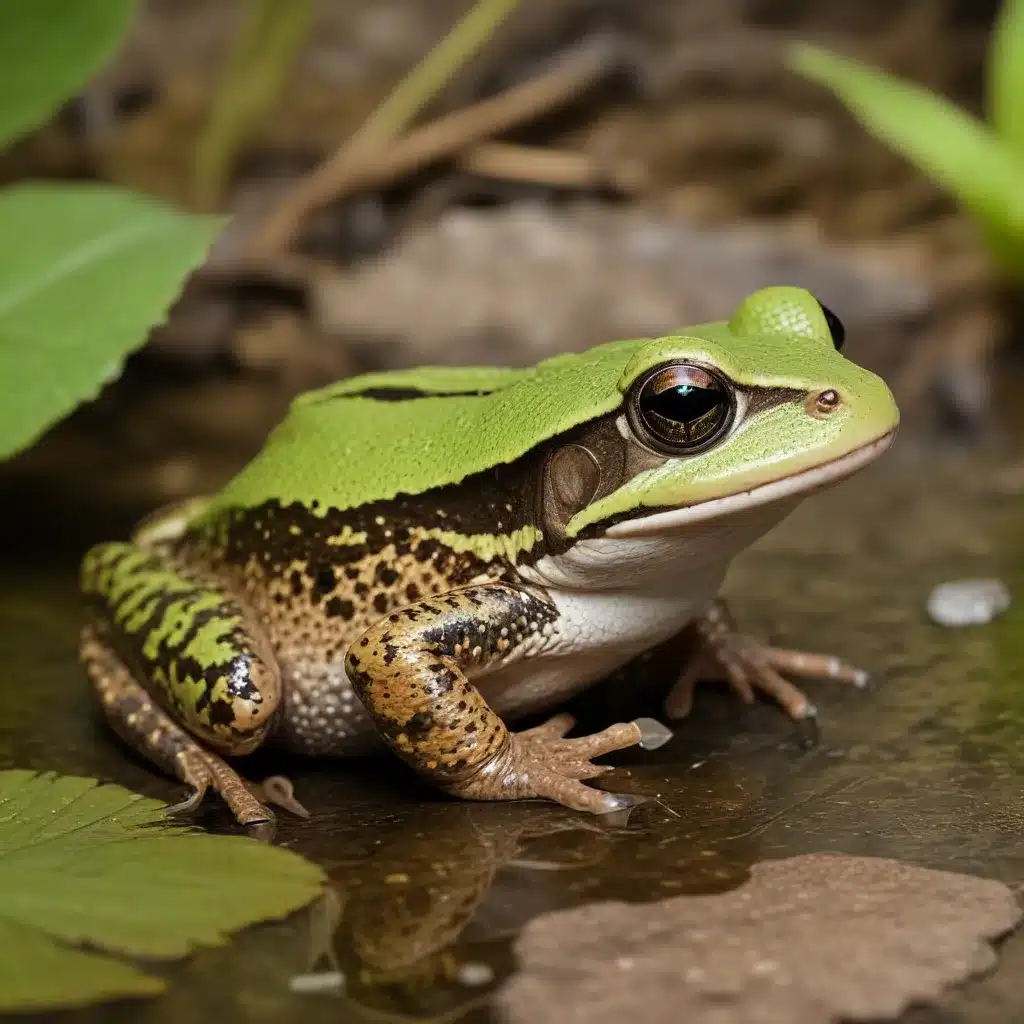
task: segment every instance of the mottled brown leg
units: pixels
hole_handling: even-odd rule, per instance
[[[804,693],[780,673],[785,673],[798,678],[827,679],[845,683],[861,688],[867,684],[868,674],[832,656],[775,648],[740,633],[725,603],[717,600],[705,615],[687,628],[697,649],[665,701],[665,713],[669,718],[678,719],[685,716],[691,708],[694,688],[698,678],[724,678],[748,704],[755,700],[755,689],[760,689],[776,699],[793,719],[800,720],[814,718],[817,712]]]
[[[170,718],[132,677],[126,666],[92,628],[88,627],[82,633],[80,656],[92,683],[100,698],[103,712],[112,727],[133,749],[193,789],[191,796],[181,803],[168,808],[168,813],[189,813],[197,810],[207,790],[212,789],[221,795],[240,824],[249,825],[272,820],[272,815],[251,792],[247,783],[218,756],[204,749],[195,738]]]
[[[478,800],[544,797],[580,811],[607,813],[633,804],[634,799],[589,788],[580,782],[603,771],[588,762],[591,757],[636,744],[645,738],[643,728],[635,723],[616,725],[594,736],[568,740],[563,738],[573,722],[563,716],[534,730],[513,735],[467,678],[475,670],[542,646],[558,615],[554,607],[523,589],[499,582],[456,590],[402,609],[373,626],[349,650],[345,666],[352,684],[389,745],[418,772],[452,795]]]

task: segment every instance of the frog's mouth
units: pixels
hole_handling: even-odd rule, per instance
[[[883,436],[838,458],[782,479],[692,505],[673,508],[638,518],[620,521],[608,527],[604,534],[608,537],[625,538],[667,533],[694,523],[720,518],[789,499],[800,498],[841,481],[872,462],[892,445],[897,432],[896,427]]]

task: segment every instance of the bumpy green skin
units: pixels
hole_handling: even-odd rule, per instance
[[[525,739],[518,744],[468,680],[474,671],[503,662],[536,629],[555,627],[558,612],[520,579],[520,568],[615,523],[659,509],[700,504],[787,478],[860,449],[894,429],[899,416],[885,383],[837,353],[818,303],[801,289],[771,288],[747,298],[728,323],[707,324],[662,339],[613,342],[580,354],[557,356],[528,369],[436,368],[365,375],[301,396],[258,457],[219,493],[144,524],[132,544],[102,544],[85,557],[81,583],[96,615],[83,643],[83,657],[110,721],[139,749],[200,792],[210,784],[230,798],[239,818],[253,819],[244,784],[209,753],[246,754],[272,735],[306,753],[337,752],[356,741],[345,730],[376,726],[393,749],[442,787],[469,797],[545,795],[582,810],[606,809],[606,796],[575,782],[596,772],[588,757],[637,741],[633,726],[614,727],[595,740],[533,739],[532,771],[524,770]],[[538,494],[548,494],[547,456],[582,436],[599,449],[618,443],[627,393],[640,376],[662,362],[700,363],[728,377],[757,407],[712,447],[682,459],[635,451],[611,473],[612,489],[588,491],[547,536],[548,512],[538,515]],[[843,400],[823,421],[802,401],[830,388]],[[537,768],[540,747],[558,771]],[[346,658],[355,694],[339,670]],[[566,493],[571,505],[583,474]]]

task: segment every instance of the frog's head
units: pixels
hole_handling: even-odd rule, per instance
[[[891,444],[900,417],[892,395],[883,380],[842,356],[844,332],[840,321],[808,292],[791,286],[761,289],[744,300],[728,322],[712,324],[642,344],[630,350],[610,349],[607,358],[621,360],[619,410],[583,428],[576,443],[556,450],[548,464],[544,506],[547,525],[567,538],[597,536],[622,538],[661,534],[769,505],[787,511],[798,497],[841,479],[867,464]]]

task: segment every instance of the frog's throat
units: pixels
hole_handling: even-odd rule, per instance
[[[694,523],[719,518],[797,496],[804,497],[815,491],[831,485],[853,474],[871,462],[889,448],[894,440],[897,432],[895,428],[882,437],[839,458],[783,479],[693,505],[670,509],[639,518],[620,522],[609,527],[604,534],[609,537],[624,538],[666,533]]]

